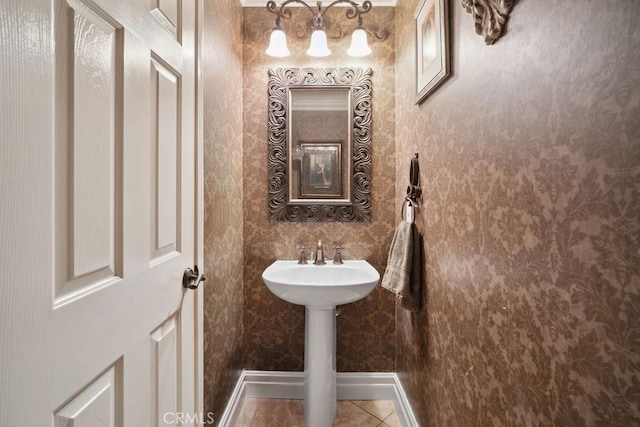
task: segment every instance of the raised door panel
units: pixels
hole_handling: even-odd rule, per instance
[[[154,54],[151,61],[152,79],[152,157],[151,220],[152,252],[151,257],[152,263],[156,263],[167,257],[176,254],[180,251],[180,190],[181,186],[180,177],[181,142],[180,91],[181,87],[179,74]]]
[[[55,295],[57,305],[117,281],[121,275],[122,240],[121,235],[121,189],[118,179],[121,174],[121,117],[116,113],[122,109],[122,68],[123,34],[122,27],[106,13],[92,4],[69,0],[58,0],[55,26],[56,48],[56,130],[56,180],[55,184],[57,265]]]
[[[179,411],[178,401],[179,391],[178,387],[179,369],[178,359],[179,335],[175,317],[171,317],[150,334],[152,346],[151,351],[151,363],[152,387],[151,394],[154,399],[153,410],[156,421],[153,425],[162,426],[176,425],[176,415]]]
[[[151,0],[151,14],[176,40],[180,41],[182,2],[181,0]]]
[[[114,427],[122,425],[122,389],[121,367],[117,364],[110,368],[80,392],[55,413],[54,417],[55,427]]]

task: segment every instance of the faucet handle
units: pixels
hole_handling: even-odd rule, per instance
[[[299,255],[298,264],[307,264],[307,258],[306,253],[310,248],[302,244],[299,244],[295,246],[299,250]]]
[[[333,258],[333,264],[339,264],[337,265],[343,264],[343,261],[341,255],[341,250],[345,248],[339,245],[334,245],[333,247],[334,251]]]

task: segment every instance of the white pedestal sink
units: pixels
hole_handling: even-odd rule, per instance
[[[293,260],[277,260],[263,272],[262,278],[267,287],[279,298],[292,303],[306,306],[304,394],[304,412],[306,427],[331,427],[335,416],[336,406],[336,389],[335,310],[336,306],[356,301],[365,297],[374,289],[380,278],[379,273],[365,260],[346,260],[343,265],[328,264],[319,266],[311,264],[302,265]]]

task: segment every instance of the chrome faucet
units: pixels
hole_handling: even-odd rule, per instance
[[[316,253],[314,263],[314,265],[324,265],[325,263],[324,253],[321,239],[317,241]]]

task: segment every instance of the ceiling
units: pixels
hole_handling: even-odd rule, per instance
[[[240,0],[243,7],[266,7],[267,0]],[[370,0],[373,6],[395,6],[397,1],[398,0]],[[311,5],[315,5],[317,0],[307,0],[307,3]],[[330,2],[330,0],[323,1],[323,5],[328,5]],[[282,2],[282,0],[276,0],[276,2],[279,6]],[[347,6],[347,3],[335,5],[338,6]],[[359,0],[354,0],[358,3],[362,2]],[[290,5],[295,7],[295,4]]]

